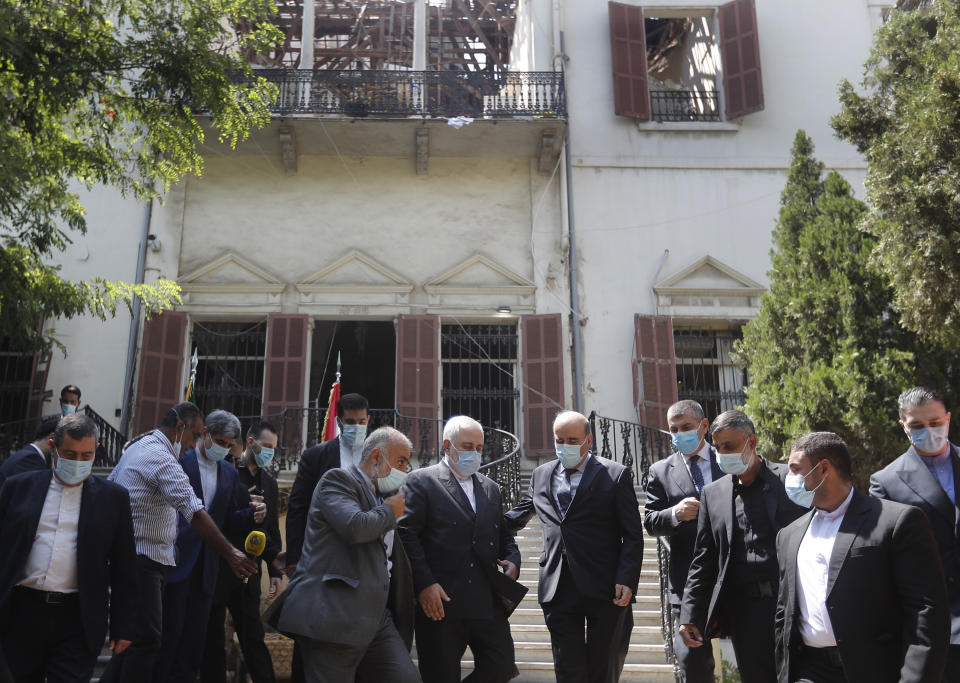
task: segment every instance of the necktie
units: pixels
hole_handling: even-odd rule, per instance
[[[564,469],[564,476],[558,489],[557,494],[557,499],[559,504],[561,515],[565,516],[572,500],[572,493],[570,481],[570,475],[576,470]]]
[[[698,463],[701,457],[697,454],[693,454],[689,460],[689,467],[691,474],[698,496],[700,495],[704,486],[704,482],[703,475]]]

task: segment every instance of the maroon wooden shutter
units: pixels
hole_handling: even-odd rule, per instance
[[[719,7],[720,41],[726,116],[728,120],[759,111],[764,109],[764,104],[757,24],[754,0],[735,0]]]
[[[614,2],[609,2],[609,18],[610,26],[615,109],[617,115],[631,117],[645,121],[650,119],[650,112],[643,12],[641,7]]]
[[[439,317],[430,315],[399,315],[397,327],[397,360],[396,409],[402,415],[436,420],[439,416],[439,378],[440,364],[439,341]],[[438,423],[432,422],[429,428],[422,428],[406,435],[414,442],[414,453],[433,452],[439,443],[440,431],[437,427]],[[426,443],[421,445],[421,438],[426,439]]]
[[[136,400],[134,433],[139,434],[156,428],[162,416],[172,407],[184,399],[181,391],[187,321],[187,313],[168,310],[144,322]]]
[[[637,405],[641,424],[661,429],[668,429],[666,414],[668,407],[676,402],[678,393],[672,319],[666,316],[635,315],[635,350],[636,358],[633,364],[634,390],[634,400]]]
[[[304,408],[304,390],[306,374],[307,336],[309,316],[300,314],[271,314],[268,319],[266,356],[262,413],[266,415],[280,414],[284,408]]]
[[[562,344],[562,320],[560,314],[522,316],[522,372],[524,384],[523,405],[524,427],[524,452],[528,456],[554,455],[553,419],[564,406],[564,394]]]

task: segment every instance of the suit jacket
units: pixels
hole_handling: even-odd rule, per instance
[[[735,521],[734,510],[734,493],[735,477],[724,476],[703,488],[695,549],[682,599],[680,624],[695,624],[703,635],[716,617],[721,617],[718,607],[722,605],[721,598],[725,596]],[[762,459],[763,464],[753,485],[762,487],[767,513],[776,532],[805,513],[805,509],[793,503],[786,495],[783,482],[788,470],[786,465]]]
[[[226,537],[245,535],[253,528],[253,512],[251,508],[241,506],[237,470],[227,462],[221,461],[217,463],[217,489],[209,507],[205,509]],[[205,543],[196,530],[182,516],[178,516],[178,531],[176,543],[177,564],[169,574],[168,583],[175,583],[186,580],[200,559],[203,575],[202,583],[204,595],[214,595],[219,571],[219,556],[213,547]],[[193,448],[179,459],[199,500],[204,501],[198,461],[199,453]]]
[[[556,461],[546,463],[534,469],[528,491],[517,505],[505,515],[505,523],[513,533],[524,527],[534,511],[542,522],[543,552],[540,558],[538,597],[540,603],[553,601],[559,579],[562,560],[565,554],[573,582],[584,597],[611,601],[615,595],[615,584],[626,585],[636,595],[641,568],[643,550],[642,523],[631,470],[616,462],[591,455],[585,464],[578,487],[565,516],[561,517],[552,492],[552,478],[560,463]]]
[[[672,509],[680,501],[690,497],[700,498],[681,453],[675,452],[668,457],[653,464],[649,472],[643,521],[644,527],[649,535],[663,538],[669,549],[669,583],[671,604],[679,606],[694,552],[697,528],[697,518],[681,522],[675,527],[672,522]],[[725,475],[717,463],[716,454],[712,446],[708,446],[713,482]]]
[[[83,485],[77,531],[77,567],[80,610],[86,645],[90,654],[98,653],[103,646],[109,618],[111,640],[137,640],[137,571],[130,503],[127,489],[92,475]],[[4,615],[13,589],[23,577],[25,565],[34,542],[42,510],[53,473],[49,470],[22,473],[11,478],[0,489],[0,546],[4,551],[0,560],[0,619],[7,619]]]
[[[498,571],[497,559],[507,560],[520,567],[521,559],[515,540],[502,523],[501,491],[494,481],[479,473],[471,476],[476,503],[475,514],[465,493],[448,465],[442,462],[432,466],[415,470],[407,478],[403,489],[406,495],[404,515],[399,519],[399,534],[411,565],[415,595],[433,583],[439,583],[452,601],[444,604],[445,618],[492,618],[504,614],[490,582],[489,573]]]
[[[38,470],[49,469],[48,465],[44,456],[42,456],[32,444],[28,445],[12,454],[0,465],[0,486],[9,477],[25,472]]]
[[[318,483],[325,473],[333,469],[340,468],[340,447],[339,436],[331,440],[305,450],[300,459],[295,480],[291,490],[286,521],[287,565],[296,564],[301,555],[308,515],[313,495]]]
[[[914,507],[869,497],[856,491],[839,528],[829,564],[826,603],[841,658],[849,679],[874,683],[940,683],[946,663],[949,638],[949,612],[946,601],[946,588],[930,524],[922,512]],[[780,683],[789,682],[791,661],[803,644],[799,629],[800,616],[796,583],[798,550],[814,513],[810,512],[779,532],[777,542],[781,581],[775,622],[778,676]]]
[[[399,534],[395,534],[392,554],[391,558],[392,566],[387,606],[399,633],[409,651],[413,645],[416,599],[413,587],[413,580],[411,567]]]
[[[323,642],[363,648],[370,643],[381,624],[389,592],[385,547],[381,539],[388,530],[396,528],[396,520],[390,507],[378,502],[359,469],[352,466],[348,469],[334,469],[325,474],[313,495],[304,545],[294,578],[284,592],[284,599],[277,623],[277,629],[283,633],[305,636]]]
[[[924,511],[932,527],[946,581],[951,614],[951,644],[960,644],[960,510],[954,502],[950,501],[941,485],[916,452],[911,448],[882,470],[870,477],[870,494],[876,497],[912,505]],[[950,444],[956,494],[960,497],[960,450],[956,445]]]

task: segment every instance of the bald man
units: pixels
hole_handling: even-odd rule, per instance
[[[559,414],[553,424],[557,460],[535,468],[529,489],[518,505],[505,515],[505,526],[513,533],[524,527],[535,512],[542,524],[543,548],[539,572],[539,599],[551,637],[557,683],[616,683],[622,671],[633,625],[632,606],[640,575],[643,550],[642,523],[631,470],[618,463],[591,454],[592,438],[586,416],[568,410]]]

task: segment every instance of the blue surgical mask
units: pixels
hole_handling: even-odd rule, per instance
[[[265,468],[271,463],[275,455],[275,450],[271,448],[261,447],[261,451],[255,454],[255,460],[258,467]]]
[[[557,457],[561,462],[562,466],[566,469],[571,469],[577,466],[582,458],[581,450],[583,442],[579,444],[555,444],[555,452]]]
[[[57,476],[64,484],[71,485],[78,485],[92,474],[93,460],[84,461],[72,460],[61,457],[56,450],[56,459],[55,472]]]
[[[455,463],[452,456],[449,460],[459,474],[464,477],[471,476],[478,471],[481,463],[481,455],[478,451],[472,450],[458,451],[451,442],[450,449],[450,456],[456,455],[457,459]]]
[[[789,499],[796,504],[803,507],[808,508],[812,506],[816,490],[823,484],[823,480],[812,490],[805,489],[805,480],[815,469],[811,469],[806,475],[794,474],[788,474],[785,479],[785,491]]]
[[[672,444],[677,450],[685,455],[689,455],[695,452],[702,439],[699,435],[698,430],[691,430],[689,431],[679,432],[672,434]]]
[[[65,404],[61,404],[61,410],[62,416],[67,416],[76,413],[77,407],[71,404],[67,404],[63,403]]]
[[[938,453],[946,446],[948,439],[948,433],[949,425],[919,428],[909,430],[909,437],[912,444],[918,451],[922,451],[926,453]]]
[[[229,453],[229,449],[222,447],[214,442],[208,434],[208,439],[210,439],[209,445],[204,444],[204,454],[210,459],[218,462],[223,460]]]
[[[341,431],[340,437],[347,446],[354,447],[363,443],[366,436],[366,425],[356,424],[354,425],[343,425]]]
[[[753,461],[754,454],[749,461],[745,461],[744,457],[747,451],[747,447],[745,444],[744,449],[741,453],[725,454],[717,453],[718,464],[722,471],[728,474],[737,476],[742,474],[748,470]]]

